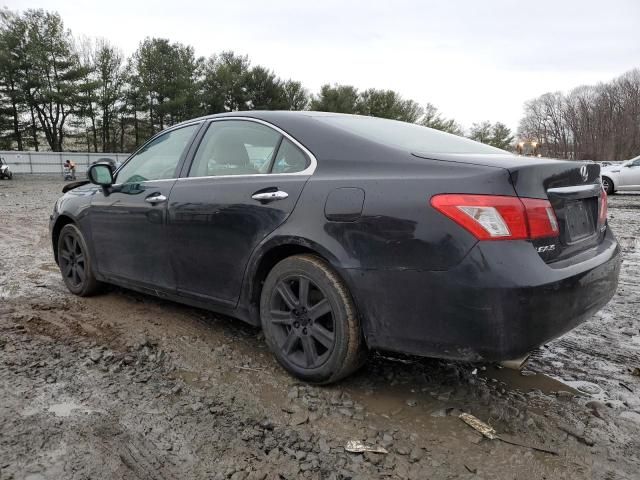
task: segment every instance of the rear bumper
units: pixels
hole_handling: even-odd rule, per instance
[[[527,241],[479,242],[459,265],[452,269],[441,272],[349,269],[343,272],[350,286],[357,305],[362,315],[368,344],[372,348],[420,355],[463,360],[505,360],[519,357],[546,342],[561,335],[589,318],[609,301],[616,291],[621,260],[618,245],[612,233],[607,231],[604,241],[598,246],[566,261],[551,265],[545,264]]]

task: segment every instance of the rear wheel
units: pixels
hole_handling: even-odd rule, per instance
[[[603,187],[608,195],[613,195],[614,193],[614,185],[611,179],[607,177],[602,177],[602,183]]]
[[[80,230],[74,224],[68,224],[63,227],[59,235],[57,248],[58,254],[58,262],[64,283],[71,292],[80,296],[88,296],[93,294],[97,291],[99,284],[93,273],[90,255],[83,236]]]
[[[261,295],[261,320],[267,344],[281,365],[292,374],[306,381],[316,383],[330,383],[345,377],[361,366],[366,358],[366,349],[358,317],[352,300],[345,285],[332,268],[321,259],[312,255],[296,255],[283,260],[274,267],[266,278]]]

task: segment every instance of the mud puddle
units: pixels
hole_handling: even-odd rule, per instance
[[[490,381],[495,381],[501,383],[508,389],[525,393],[533,391],[539,391],[547,395],[568,394],[575,396],[582,395],[588,393],[572,386],[567,382],[542,373],[536,372],[525,368],[521,371],[489,364],[484,370],[479,374]]]
[[[53,413],[57,417],[69,417],[75,414],[90,414],[98,411],[76,403],[72,402],[61,402],[63,403],[52,404],[47,408],[47,412]]]

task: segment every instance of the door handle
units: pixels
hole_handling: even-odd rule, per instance
[[[288,193],[280,190],[275,190],[277,191],[261,192],[253,194],[251,198],[265,203],[278,200],[282,200],[288,198]]]
[[[157,194],[159,195],[153,195],[146,198],[145,197],[145,201],[154,205],[158,203],[165,202],[167,199],[167,197],[161,194]]]

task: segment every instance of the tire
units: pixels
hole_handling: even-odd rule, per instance
[[[67,224],[62,229],[59,236],[57,245],[58,261],[63,280],[69,291],[76,295],[84,297],[92,295],[97,292],[100,285],[94,275],[92,265],[92,259],[81,231],[73,224]]]
[[[614,188],[614,184],[610,178],[608,177],[603,176],[602,179],[602,183],[604,188],[607,195],[613,195],[615,192]]]
[[[324,384],[335,382],[349,375],[363,365],[366,360],[366,348],[359,319],[352,299],[344,283],[327,263],[318,257],[306,254],[289,257],[279,262],[269,273],[263,285],[260,304],[261,322],[267,344],[278,361],[287,371],[306,382]]]

